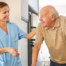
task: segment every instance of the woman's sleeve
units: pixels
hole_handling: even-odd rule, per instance
[[[18,33],[18,38],[19,40],[23,38],[27,35],[27,33],[21,29],[16,25],[16,26]]]

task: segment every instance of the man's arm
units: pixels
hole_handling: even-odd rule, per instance
[[[38,53],[40,49],[41,45],[37,44],[35,44],[32,55],[32,65],[30,66],[36,66],[37,56],[38,58]]]
[[[42,29],[42,25],[43,24],[39,23],[37,28],[36,37],[35,44],[32,55],[32,66],[36,66],[36,64],[38,53],[40,49],[40,47],[43,41]]]
[[[35,29],[31,32],[28,34],[27,35],[25,38],[30,39],[36,34],[37,28]]]

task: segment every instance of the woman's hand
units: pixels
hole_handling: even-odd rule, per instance
[[[20,55],[16,49],[9,47],[7,48],[9,49],[7,49],[10,54],[14,56],[19,56]]]

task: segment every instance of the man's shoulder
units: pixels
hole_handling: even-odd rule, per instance
[[[60,25],[63,29],[66,22],[66,16],[62,16],[62,15],[59,17]]]
[[[60,15],[59,17],[61,20],[66,19],[66,16],[64,16]]]

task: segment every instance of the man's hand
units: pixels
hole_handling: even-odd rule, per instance
[[[20,55],[16,49],[9,47],[8,46],[8,51],[11,55],[15,56],[19,56]]]

